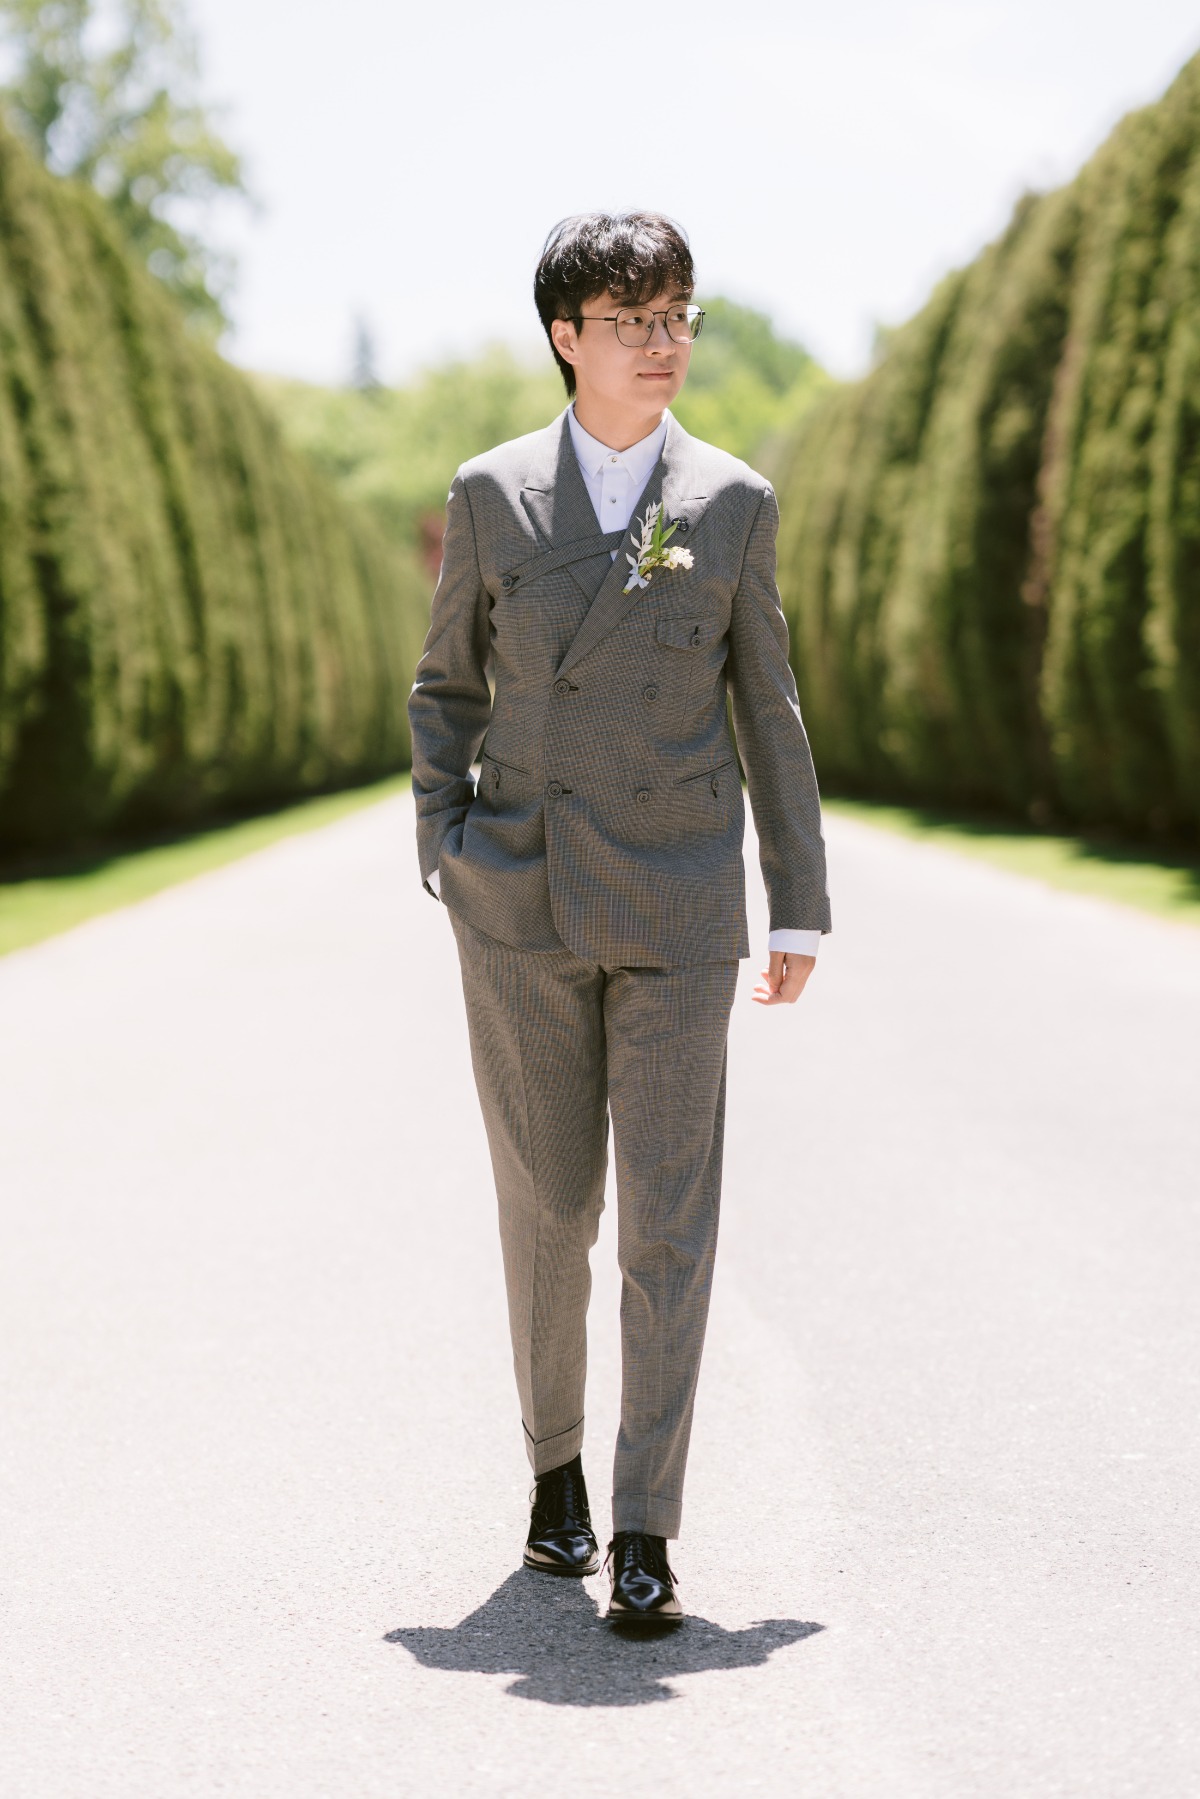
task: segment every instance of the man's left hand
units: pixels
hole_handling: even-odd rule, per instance
[[[769,952],[769,967],[761,972],[761,982],[754,990],[752,998],[761,1005],[792,1004],[799,998],[816,964],[816,957],[777,950]]]

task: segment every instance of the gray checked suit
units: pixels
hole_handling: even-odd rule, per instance
[[[459,948],[473,1063],[496,1179],[516,1376],[528,1451],[535,1474],[569,1461],[582,1444],[588,1261],[603,1202],[610,1112],[617,1167],[623,1366],[621,1426],[614,1473],[614,1527],[677,1535],[688,1440],[708,1305],[720,1191],[727,1029],[739,958],[748,955],[742,852],[744,807],[726,695],[753,808],[773,929],[830,929],[819,803],[775,582],[776,501],[770,485],[741,462],[687,435],[669,413],[663,453],[634,511],[659,499],[694,567],[658,570],[627,594],[629,532],[600,534],[563,413],[552,426],[465,463],[451,486],[441,575],[409,705],[420,873],[425,883],[436,868]]]

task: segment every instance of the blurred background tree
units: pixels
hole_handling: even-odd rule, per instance
[[[330,388],[282,377],[254,376],[258,389],[279,416],[285,436],[339,486],[346,497],[368,506],[394,539],[422,547],[427,563],[440,556],[441,515],[452,475],[461,461],[503,440],[537,428],[553,417],[561,403],[561,382],[552,368],[533,372],[504,347],[494,346],[473,358],[424,371],[405,387],[364,386],[359,345],[348,385]]]
[[[92,0],[0,0],[0,43],[10,77],[0,91],[5,114],[51,172],[86,182],[105,199],[132,251],[179,300],[191,324],[215,339],[227,324],[225,305],[233,270],[231,259],[206,242],[200,227],[214,199],[246,193],[241,161],[216,129],[211,111],[199,100],[197,52],[179,0],[120,0],[107,8]]]
[[[282,441],[279,426],[244,376],[187,326],[179,305],[131,252],[110,208],[89,186],[49,175],[13,131],[0,120],[0,858],[36,853],[245,809],[372,779],[408,765],[406,699],[425,628],[429,589],[418,564]]]
[[[804,716],[824,783],[867,796],[974,808],[1197,845],[1200,840],[1200,55],[1194,56],[1159,102],[1127,115],[1069,185],[1019,201],[1006,230],[966,267],[944,278],[917,316],[880,336],[873,371],[832,391],[804,418],[780,462],[780,576]]]
[[[756,465],[772,463],[781,436],[788,433],[830,383],[830,378],[802,346],[779,334],[767,314],[718,296],[701,300],[706,313],[702,335],[692,357],[686,385],[672,409],[686,430]]]
[[[360,314],[354,320],[353,351],[350,385],[360,393],[376,394],[382,386],[378,371],[378,353],[374,331],[366,317]]]

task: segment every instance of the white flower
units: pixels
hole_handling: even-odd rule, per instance
[[[626,559],[631,572],[624,590],[628,594],[634,587],[645,588],[654,569],[692,568],[694,560],[690,551],[678,546],[666,547],[667,539],[672,536],[678,527],[678,520],[666,530],[662,530],[661,502],[654,502],[647,510],[644,520],[640,521],[640,531],[631,531],[630,535],[638,550],[637,557],[627,554]]]

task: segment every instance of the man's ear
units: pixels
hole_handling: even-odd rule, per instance
[[[551,320],[550,328],[551,340],[555,348],[564,361],[573,364],[578,360],[577,331],[573,321],[564,319]]]

